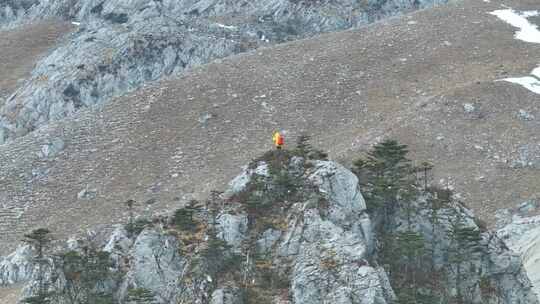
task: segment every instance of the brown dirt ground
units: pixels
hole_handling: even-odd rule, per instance
[[[28,25],[12,30],[8,30],[0,31],[0,102],[16,89],[20,81],[23,81],[30,73],[34,67],[35,63],[54,46],[58,43],[60,38],[73,29],[69,23],[53,21],[45,21],[34,24]]]

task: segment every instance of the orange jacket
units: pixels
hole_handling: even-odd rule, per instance
[[[284,138],[279,132],[275,132],[273,136],[273,141],[276,147],[277,146],[282,146],[284,143]]]

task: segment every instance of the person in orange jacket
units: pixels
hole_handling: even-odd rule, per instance
[[[284,138],[282,134],[280,132],[276,131],[273,135],[273,142],[277,150],[278,148],[278,150],[282,149],[282,148],[284,144]]]

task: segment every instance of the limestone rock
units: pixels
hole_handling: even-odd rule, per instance
[[[226,241],[228,245],[232,246],[236,251],[239,251],[241,247],[242,241],[246,238],[246,234],[248,226],[248,219],[246,214],[233,215],[225,213],[217,217],[217,223],[216,227],[218,232],[218,237]]]
[[[156,294],[161,303],[167,303],[176,296],[173,293],[178,283],[179,276],[182,272],[185,263],[179,253],[179,242],[172,236],[164,235],[153,229],[144,229],[137,238],[133,246],[131,254],[133,258],[133,262],[130,273],[127,275],[132,277],[134,286],[143,286]]]
[[[31,278],[34,268],[32,261],[33,256],[33,252],[29,245],[23,245],[18,247],[16,251],[4,258],[0,258],[0,286],[11,285],[16,283],[23,282]]]
[[[262,46],[304,38],[325,32],[348,29],[408,10],[446,2],[448,0],[400,0],[359,2],[355,0],[333,1],[294,1],[284,0],[243,2],[226,0],[166,1],[116,0],[111,1],[89,0],[12,0],[0,2],[0,29],[16,27],[29,22],[51,18],[57,18],[73,22],[79,29],[69,39],[37,64],[31,76],[16,93],[6,99],[5,105],[0,110],[0,143],[26,134],[53,120],[60,120],[81,110],[107,101],[115,97],[132,91],[147,83],[171,75],[178,75],[192,67]],[[215,20],[222,20],[228,24],[219,23]]]
[[[244,302],[241,295],[241,291],[237,288],[232,288],[228,287],[230,288],[223,288],[217,289],[213,292],[211,297],[210,304],[243,304]]]

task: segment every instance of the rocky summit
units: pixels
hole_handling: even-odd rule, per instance
[[[254,303],[394,303],[407,292],[397,286],[397,278],[409,272],[418,280],[407,283],[410,289],[421,285],[425,303],[458,303],[453,300],[460,296],[468,303],[538,303],[518,255],[510,251],[497,235],[478,227],[470,211],[454,200],[434,210],[435,195],[427,192],[419,195],[408,206],[403,202],[393,215],[392,225],[385,235],[379,233],[377,219],[370,216],[355,174],[338,163],[287,155],[279,152],[266,153],[265,158],[256,161],[241,175],[234,179],[226,191],[204,203],[194,201],[170,215],[162,215],[148,220],[140,219],[126,226],[117,226],[108,231],[92,232],[80,238],[58,243],[45,257],[48,261],[44,276],[51,281],[47,288],[53,295],[54,303],[71,303],[75,297],[90,297],[91,301],[106,301],[99,295],[108,294],[117,303],[224,303],[231,304]],[[30,266],[35,253],[26,244],[0,262],[0,279],[3,284],[25,283],[23,298],[36,294],[40,283],[39,269]],[[420,237],[419,248],[430,248],[421,255],[411,254],[411,241],[401,242],[397,237],[393,245],[380,246],[389,235]],[[464,230],[476,232],[478,239],[458,248],[452,232],[457,224]],[[142,294],[150,295],[152,302],[129,302]],[[384,259],[388,254],[398,258],[393,261]],[[107,259],[101,266],[100,258]]]
[[[256,0],[246,1],[210,0],[0,0],[0,303],[122,304],[159,303],[276,303],[501,304],[538,302],[539,283],[538,208],[540,168],[540,71],[539,66],[540,8],[536,0]],[[285,143],[272,140],[276,131]]]

